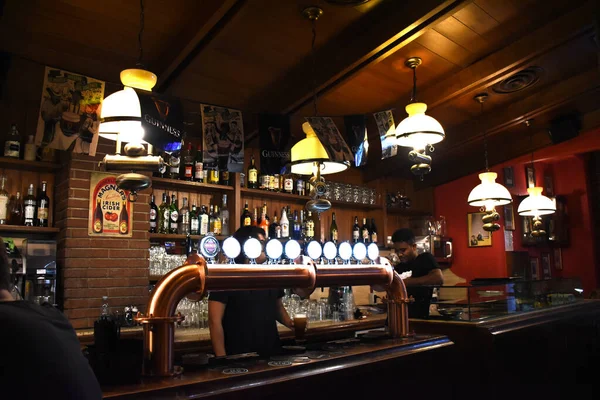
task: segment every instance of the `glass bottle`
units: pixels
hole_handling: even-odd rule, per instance
[[[352,239],[353,243],[357,243],[360,239],[360,236],[361,232],[360,227],[358,223],[358,216],[355,216],[354,220],[354,224],[352,230]]]
[[[268,237],[269,239],[269,224],[268,220],[266,216],[266,207],[265,205],[262,209],[261,218],[258,227],[264,230],[267,239]]]
[[[253,220],[252,221],[252,226],[258,226],[258,208],[254,208]]]
[[[9,195],[5,188],[6,183],[7,179],[5,176],[1,176],[0,179],[0,224],[8,224],[8,213]]]
[[[281,237],[284,238],[289,238],[290,234],[289,227],[289,220],[287,216],[287,212],[285,207],[282,208],[281,215],[280,223],[281,231]]]
[[[227,186],[231,185],[230,184],[230,174],[226,166],[220,170],[219,184]]]
[[[294,210],[293,217],[293,227],[292,238],[295,240],[300,240],[301,238],[301,225],[299,221],[298,212],[297,210]]]
[[[211,227],[211,232],[215,234],[216,235],[221,235],[222,233],[222,220],[220,212],[219,207],[218,205],[215,205],[213,215]]]
[[[217,165],[216,164],[212,166],[209,171],[209,183],[212,184],[218,184],[219,182],[219,170]]]
[[[305,194],[304,180],[300,177],[299,176],[296,182],[296,194],[300,196],[304,196]]]
[[[243,212],[242,212],[240,224],[242,226],[251,226],[252,224],[252,216],[248,208],[248,203],[246,200],[245,204]]]
[[[28,135],[28,139],[26,144],[25,145],[24,159],[28,161],[36,161],[37,147],[35,143],[34,135]]]
[[[189,142],[186,149],[183,154],[181,161],[183,165],[182,172],[182,179],[186,181],[193,181],[195,176],[193,150],[192,144],[193,143]]]
[[[10,212],[9,223],[12,225],[23,225],[23,205],[21,196],[20,192],[17,192],[15,197],[12,203]]]
[[[126,200],[122,202],[120,215],[119,218],[119,233],[125,235],[129,232],[129,221],[127,209],[127,204]]]
[[[315,235],[315,222],[312,216],[312,212],[308,210],[306,221],[306,228],[305,239],[306,241],[310,241],[314,239]]]
[[[174,234],[176,234],[178,229],[179,217],[179,213],[177,205],[177,200],[175,194],[172,194],[171,197],[169,227],[169,233]]]
[[[199,233],[199,219],[198,210],[195,204],[194,204],[190,213],[190,234],[194,235],[198,235]]]
[[[289,194],[293,194],[294,185],[292,173],[287,173],[284,177],[284,183],[283,188],[284,186],[284,192],[288,193]]]
[[[149,225],[150,223],[149,232],[152,233],[157,233],[158,227],[158,209],[155,203],[155,196],[152,192],[150,199],[150,203],[149,204],[150,208],[149,215]]]
[[[103,229],[103,213],[101,205],[101,200],[97,198],[97,204],[95,210],[93,222],[93,232],[96,233],[102,233]]]
[[[47,182],[42,180],[42,187],[41,192],[37,200],[37,211],[35,221],[36,226],[44,227],[48,227],[49,223],[49,214],[50,200],[47,194]]]
[[[301,240],[305,240],[306,238],[306,232],[307,228],[306,225],[306,221],[305,217],[304,210],[300,210],[300,216],[301,234]]]
[[[179,215],[178,232],[180,234],[187,234],[186,235],[190,233],[190,212],[188,206],[188,198],[183,196],[183,205],[179,211]]]
[[[281,227],[279,223],[278,222],[277,214],[275,211],[273,217],[273,221],[269,226],[269,236],[272,238],[281,238]]]
[[[214,212],[214,205],[210,205],[209,207],[208,214],[208,232],[213,232],[213,228]]]
[[[196,151],[196,154],[194,164],[194,180],[197,182],[204,182],[204,170],[203,157],[203,153],[199,145]]]
[[[227,203],[227,196],[225,193],[222,197],[221,218],[221,234],[227,236],[229,235],[229,211]]]
[[[373,243],[377,244],[378,242],[378,236],[377,229],[374,218],[371,218],[370,233],[370,239],[371,243]]]
[[[334,211],[332,214],[332,221],[330,227],[330,239],[333,243],[337,244],[339,239],[338,236],[338,229],[336,221],[336,215]]]
[[[248,168],[247,174],[248,180],[247,184],[248,188],[257,189],[258,187],[258,169],[256,168],[254,156],[252,154],[250,164]]]
[[[174,179],[179,179],[180,177],[180,152],[178,151],[174,151],[176,152],[171,153],[169,160],[170,167],[169,168],[169,178]]]
[[[24,200],[24,226],[34,226],[35,217],[36,211],[36,199],[33,194],[34,190],[33,184],[29,184],[28,193]]]
[[[20,135],[17,128],[16,124],[12,124],[7,138],[5,142],[4,151],[4,157],[16,158],[17,160],[20,156]]]
[[[202,205],[201,210],[199,216],[199,223],[200,227],[199,234],[201,235],[205,235],[208,233],[209,229],[209,217],[207,213],[206,206]]]
[[[168,203],[168,199],[167,194],[165,191],[162,196],[162,202],[158,209],[158,233],[165,234],[169,233],[170,209]]]
[[[363,219],[361,229],[361,239],[363,243],[368,244],[370,239],[370,235],[369,228],[367,220],[367,218],[363,217]]]

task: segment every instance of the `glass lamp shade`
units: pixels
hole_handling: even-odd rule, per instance
[[[128,69],[121,71],[120,76],[121,81],[124,86],[149,91],[156,85],[157,81],[157,76],[153,73],[149,71],[142,69]]]
[[[141,128],[141,108],[138,96],[134,89],[130,87],[125,88],[106,97],[102,103],[101,112],[101,122],[99,128],[99,132],[100,136],[112,140],[117,140],[117,134],[127,135],[132,132],[134,135],[138,135]],[[122,136],[121,140],[125,141]]]
[[[543,187],[531,187],[527,189],[529,195],[519,205],[518,210],[518,214],[522,216],[539,216],[553,214],[556,210],[556,204],[549,198],[543,195],[542,194]]]
[[[331,174],[341,172],[348,168],[349,164],[342,162],[330,161],[328,154],[309,123],[305,122],[302,127],[306,137],[294,145],[291,150],[291,170],[292,174],[311,175],[315,172],[314,162],[320,163],[322,175]]]
[[[441,142],[445,137],[445,133],[443,128],[439,122],[433,118],[424,114],[428,106],[424,103],[412,103],[404,107],[409,116],[401,121],[396,130],[396,144],[405,147],[410,147],[416,149],[424,149],[429,145]]]
[[[487,210],[497,206],[509,204],[513,201],[510,193],[503,185],[496,183],[497,173],[493,172],[485,172],[478,175],[481,181],[481,183],[474,188],[470,193],[468,197],[468,205],[479,207],[485,206]]]

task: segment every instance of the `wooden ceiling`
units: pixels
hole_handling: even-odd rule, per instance
[[[238,108],[249,114],[260,112],[291,113],[295,120],[312,114],[311,93],[314,81],[319,93],[319,114],[335,116],[393,109],[397,123],[405,117],[404,107],[409,101],[413,75],[403,62],[411,56],[420,56],[424,63],[417,69],[418,99],[429,104],[428,114],[439,120],[446,130],[447,139],[435,147],[433,173],[425,178],[425,185],[442,183],[482,169],[482,132],[489,137],[490,163],[496,164],[550,143],[545,131],[552,119],[571,111],[596,118],[583,118],[586,130],[600,124],[597,112],[600,108],[597,28],[599,2],[592,0],[406,0],[372,0],[357,6],[339,7],[322,0],[145,0],[144,63],[160,77],[156,90],[197,103],[212,103]],[[104,0],[96,3],[80,0],[4,0],[0,25],[0,50],[40,63],[82,73],[110,82],[118,82],[119,71],[135,64],[138,54],[139,0]],[[532,66],[539,70],[538,83],[510,94],[497,94],[492,86]],[[408,160],[402,155],[369,165],[364,171],[367,178],[379,177],[383,170],[410,176]],[[319,5],[325,12],[317,23],[316,69],[313,73],[310,54],[311,26],[300,13],[308,5]],[[481,91],[490,94],[482,116],[473,96]],[[533,145],[520,122],[535,117]],[[377,145],[375,126],[370,123],[370,139]]]

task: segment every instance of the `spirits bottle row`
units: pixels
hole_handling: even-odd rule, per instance
[[[183,197],[183,205],[178,208],[178,201],[174,193],[169,196],[166,192],[163,195],[161,204],[157,207],[154,194],[151,194],[149,219],[150,225],[149,232],[153,233],[168,234],[179,234],[204,235],[211,233],[218,235],[229,235],[229,212],[227,204],[227,195],[223,195],[221,206],[217,205],[201,205],[199,208],[195,203],[189,208],[188,197]]]
[[[49,227],[49,218],[50,200],[47,194],[47,182],[43,181],[38,195],[34,196],[34,186],[30,183],[26,196],[22,199],[21,192],[16,192],[15,196],[10,196],[6,189],[7,178],[3,176],[0,179],[0,225],[8,224],[13,225]]]
[[[246,177],[247,181],[246,186],[251,189],[258,189],[291,194],[296,194],[302,196],[309,195],[311,189],[309,181],[301,176],[296,176],[290,173],[280,174],[275,174],[271,175],[266,173],[261,174],[256,166],[254,156],[252,156],[251,161],[248,167]]]
[[[30,161],[34,161],[36,158],[37,147],[34,142],[34,136],[29,134],[27,142],[24,146],[21,145],[21,136],[16,125],[17,124],[12,124],[4,142],[4,147],[3,156],[10,158],[20,159],[23,147],[24,147],[23,159]]]

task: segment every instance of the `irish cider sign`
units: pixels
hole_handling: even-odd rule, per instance
[[[90,197],[89,208],[88,231],[89,236],[99,236],[128,237],[132,237],[133,215],[133,203],[128,201],[129,191],[123,190],[117,187],[115,176],[101,173],[92,173],[90,183]]]

